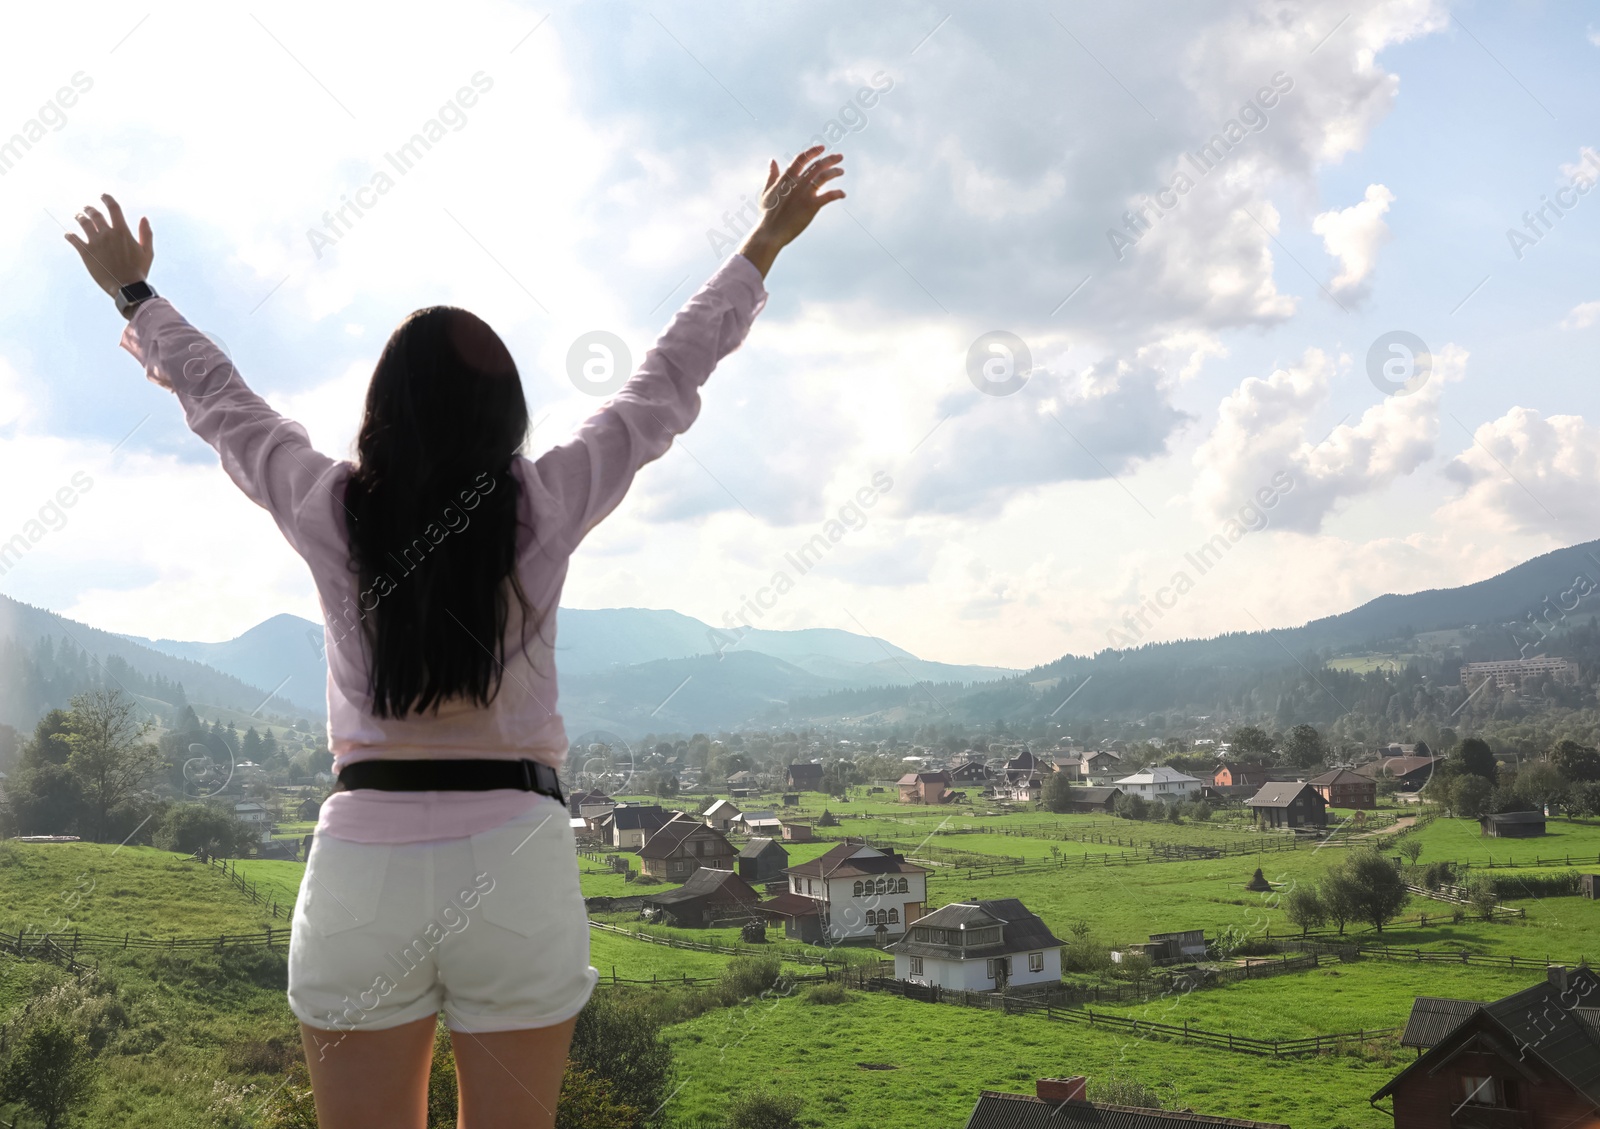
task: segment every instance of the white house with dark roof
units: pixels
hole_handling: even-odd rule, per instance
[[[785,869],[790,889],[761,905],[768,916],[785,920],[787,936],[814,942],[824,940],[871,940],[902,935],[909,922],[921,916],[926,899],[926,870],[891,850],[880,850],[849,839],[816,858]]]
[[[1053,935],[1043,921],[1014,897],[950,904],[916,920],[901,940],[887,947],[894,954],[896,979],[957,990],[987,991],[1009,986],[1059,983],[1061,976],[1061,951],[1066,943]]]

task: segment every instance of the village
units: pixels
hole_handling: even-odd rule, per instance
[[[692,944],[696,934],[831,956],[850,985],[926,1004],[941,1003],[1096,1025],[1143,1043],[1168,1039],[1287,1059],[1353,1056],[1384,1066],[1366,1100],[1399,1126],[1539,1127],[1581,1123],[1600,1095],[1600,1000],[1577,934],[1569,961],[1419,945],[1410,953],[1414,990],[1389,1001],[1392,1023],[1278,1038],[1271,1027],[1214,1032],[1185,1016],[1178,1027],[1160,1021],[1226,985],[1307,976],[1383,962],[1391,938],[1463,936],[1473,921],[1527,923],[1513,883],[1497,879],[1490,894],[1460,866],[1420,865],[1431,826],[1450,827],[1454,843],[1468,822],[1484,866],[1570,864],[1572,894],[1592,903],[1600,877],[1600,826],[1557,819],[1542,808],[1465,817],[1450,807],[1445,757],[1410,744],[1383,745],[1359,762],[1307,770],[1236,759],[1222,742],[1209,774],[1152,764],[1130,771],[1112,748],[1034,750],[1018,742],[940,756],[938,750],[909,751],[900,777],[825,792],[824,764],[817,760],[731,773],[693,806],[628,794],[630,779],[676,772],[683,788],[707,789],[704,775],[653,752],[623,774],[603,772],[569,796],[570,818],[584,863],[593,926],[620,935]],[[1084,1073],[1040,1074],[1024,1092],[978,1092],[967,1125],[993,1127],[1099,1123],[1115,1111],[1139,1126],[1271,1124],[1184,1102],[1181,1112],[1143,1106],[1174,1081],[1152,1070],[1136,1084],[1106,1088]],[[1174,869],[1196,860],[1237,861],[1237,905],[1261,907],[1227,922],[1211,907],[1202,923],[1179,908],[1132,915],[1162,925],[1140,936],[1097,924],[1093,897],[1062,913],[1062,890],[1090,875],[1153,872],[1165,858]],[[1371,857],[1385,871],[1336,909],[1331,878],[1312,879],[1317,854],[1336,866]],[[1583,852],[1548,858],[1518,846],[1495,863],[1496,842],[1535,843],[1567,825],[1582,829]],[[1431,994],[1441,959],[1473,985],[1467,999]]]

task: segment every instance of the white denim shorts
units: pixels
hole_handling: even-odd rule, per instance
[[[357,843],[319,835],[313,841],[293,918],[288,965],[288,999],[291,1010],[305,1025],[333,1032],[381,1030],[444,1012],[450,1029],[472,1033],[540,1027],[568,1020],[584,1007],[599,977],[590,963],[588,926],[579,881],[574,839],[566,806],[545,797],[523,815],[471,837],[393,845]]]

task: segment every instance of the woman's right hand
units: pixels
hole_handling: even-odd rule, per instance
[[[85,206],[75,217],[83,230],[84,238],[70,232],[64,237],[76,249],[95,283],[109,294],[115,296],[120,287],[147,278],[153,259],[153,234],[148,218],[141,218],[137,235],[129,228],[119,204],[111,195],[101,196],[110,218],[93,206]]]
[[[776,160],[771,161],[762,199],[763,215],[740,249],[765,277],[778,252],[803,232],[824,205],[845,196],[843,190],[819,191],[825,183],[843,174],[842,154],[837,153],[817,158],[826,146],[816,145],[798,154],[781,176]]]

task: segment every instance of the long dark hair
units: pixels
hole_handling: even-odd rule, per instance
[[[512,600],[517,604],[524,644],[531,607],[515,573],[519,491],[511,466],[528,433],[528,414],[519,375],[507,347],[487,324],[463,309],[437,305],[411,313],[389,337],[372,376],[344,502],[353,570],[359,574],[363,633],[369,648],[372,711],[381,718],[424,713],[455,697],[486,707],[500,689]]]

